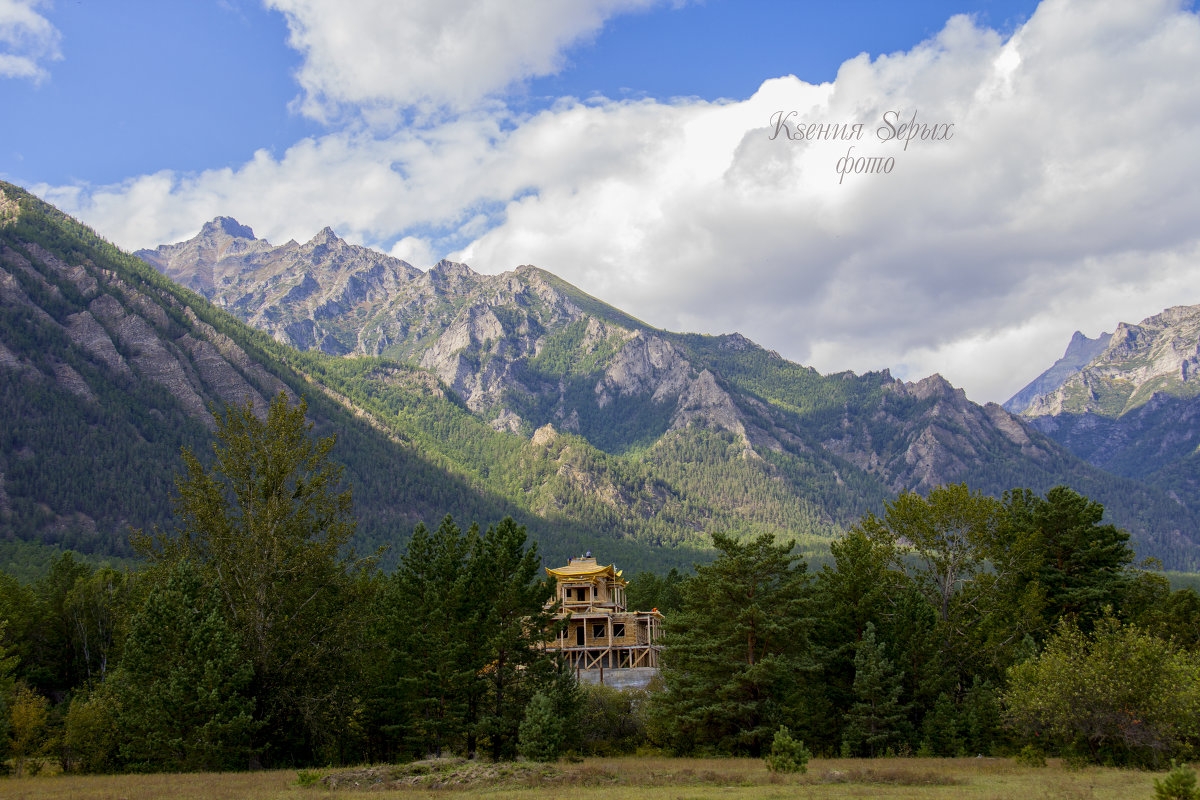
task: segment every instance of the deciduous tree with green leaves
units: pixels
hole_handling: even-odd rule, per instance
[[[1010,668],[1009,687],[1003,698],[1006,720],[1018,735],[1030,742],[1055,743],[1066,751],[1099,762],[1132,763],[1157,766],[1196,742],[1200,732],[1200,663],[1194,653],[1187,652],[1132,625],[1123,625],[1111,615],[1099,618],[1092,633],[1083,632],[1071,619],[1063,619],[1039,656]]]
[[[261,420],[249,402],[217,414],[211,465],[184,449],[185,474],[177,480],[177,533],[133,536],[135,546],[142,555],[157,563],[194,562],[215,591],[254,673],[250,685],[256,711],[265,756],[279,761],[335,759],[354,712],[358,662],[367,618],[369,586],[365,578],[373,559],[357,559],[350,546],[355,527],[350,490],[341,486],[341,468],[330,459],[334,437],[314,438],[303,400],[293,407],[281,392]]]

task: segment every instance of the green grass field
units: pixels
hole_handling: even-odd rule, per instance
[[[747,759],[682,759],[653,757],[600,758],[556,765],[487,765],[470,771],[479,780],[465,785],[446,785],[465,778],[462,770],[441,772],[430,786],[427,776],[414,778],[407,769],[403,779],[419,782],[404,786],[371,786],[373,777],[398,778],[391,768],[309,771],[323,776],[338,775],[341,785],[333,789],[321,782],[301,787],[297,770],[214,774],[99,776],[45,775],[0,779],[0,800],[244,800],[316,800],[326,798],[452,798],[485,797],[500,800],[547,800],[568,796],[573,800],[611,800],[729,798],[913,798],[964,798],[968,800],[1076,800],[1134,800],[1154,797],[1153,782],[1165,773],[1103,768],[1067,769],[1054,760],[1045,769],[1022,766],[1009,759],[813,759],[805,775],[775,775],[767,771],[762,761]]]

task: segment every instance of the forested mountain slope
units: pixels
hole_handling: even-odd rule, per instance
[[[689,565],[698,556],[694,549],[651,548],[604,527],[557,513],[532,514],[529,502],[514,502],[540,473],[537,464],[547,460],[530,442],[507,443],[503,455],[521,466],[500,489],[421,445],[424,432],[406,433],[399,407],[435,428],[462,427],[461,435],[489,461],[498,434],[475,421],[428,373],[372,360],[337,362],[347,390],[365,375],[377,376],[376,398],[402,395],[387,423],[320,382],[328,357],[295,351],[250,328],[103,241],[91,231],[15,186],[0,183],[0,419],[0,543],[28,558],[20,543],[50,543],[87,553],[127,555],[129,527],[170,526],[173,476],[181,470],[180,447],[206,454],[212,422],[208,405],[251,401],[258,409],[277,392],[306,399],[318,434],[338,436],[335,457],[346,466],[345,480],[353,487],[360,552],[405,541],[417,521],[437,522],[444,514],[486,525],[510,514],[527,525],[553,561],[585,548],[601,549],[631,566]]]
[[[1107,504],[1114,520],[1132,529],[1141,552],[1180,565],[1193,563],[1195,519],[1165,494],[1089,467],[995,404],[976,405],[938,376],[907,384],[885,373],[820,375],[734,334],[716,337],[658,331],[536,267],[525,266],[497,275],[480,275],[465,265],[444,261],[427,271],[341,240],[327,228],[307,243],[273,246],[236,221],[218,217],[191,240],[138,255],[285,343],[307,348],[313,375],[420,447],[536,515],[577,520],[653,545],[705,542],[715,529],[742,535],[769,530],[798,539],[808,552],[822,551],[828,537],[898,492],[962,480],[995,495],[1015,486],[1044,490],[1063,482]],[[360,357],[320,358],[317,351]]]

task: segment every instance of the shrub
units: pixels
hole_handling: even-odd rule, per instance
[[[646,741],[645,703],[648,694],[645,690],[637,689],[619,690],[609,686],[588,684],[580,687],[582,696],[580,730],[584,752],[595,755],[609,755],[632,752]]]
[[[1035,767],[1045,767],[1047,764],[1044,753],[1038,748],[1031,744],[1026,744],[1016,755],[1015,760],[1021,765]]]
[[[318,771],[300,770],[297,776],[297,785],[301,787],[308,787],[316,785],[321,779],[321,775]]]
[[[1197,777],[1195,772],[1184,765],[1177,765],[1172,761],[1172,769],[1163,781],[1156,779],[1154,783],[1156,800],[1200,800],[1200,792],[1197,788]]]
[[[524,758],[535,761],[554,761],[558,759],[564,738],[562,719],[556,711],[552,699],[545,694],[540,693],[534,695],[527,708],[525,716],[519,728],[519,752]]]
[[[803,773],[807,772],[807,762],[811,758],[811,754],[802,741],[793,738],[786,726],[781,726],[774,736],[769,754],[765,757],[766,765],[771,772],[794,772]]]
[[[94,773],[110,771],[116,767],[116,756],[119,738],[115,702],[103,684],[100,689],[88,696],[78,695],[72,701],[66,716],[64,739],[66,758],[66,766],[71,772]]]
[[[1039,656],[1010,668],[1005,704],[1008,723],[1026,742],[1038,735],[1044,741],[1058,744],[1067,759],[1078,758],[1085,762],[1152,765],[1183,752],[1200,732],[1200,663],[1190,654],[1131,625],[1123,625],[1112,617],[1097,620],[1094,632],[1086,633],[1070,622],[1062,622]]]

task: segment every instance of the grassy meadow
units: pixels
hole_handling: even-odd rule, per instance
[[[0,779],[0,800],[312,800],[328,798],[438,798],[488,797],[498,800],[550,800],[569,795],[574,800],[609,800],[737,798],[769,800],[773,798],[939,798],[973,800],[1035,800],[1046,799],[1129,800],[1154,797],[1153,782],[1165,773],[1093,767],[1069,770],[1053,759],[1046,768],[1023,766],[1009,759],[812,759],[806,775],[780,775],[769,773],[760,759],[596,758],[554,765],[512,764],[473,764],[455,768],[435,765],[425,769],[386,767],[303,771],[289,770],[235,773],[98,776],[54,775]],[[311,785],[301,785],[301,773]]]

